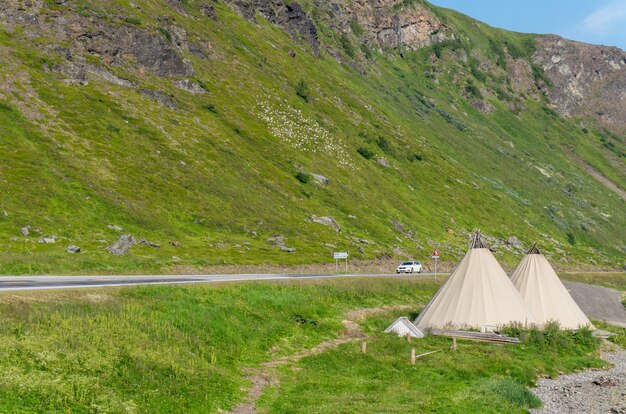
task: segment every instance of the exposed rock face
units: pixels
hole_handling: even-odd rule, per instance
[[[149,33],[145,30],[127,26],[111,26],[101,22],[90,22],[88,26],[79,20],[67,28],[69,37],[74,41],[73,45],[84,48],[89,54],[101,57],[104,62],[121,65],[130,57],[135,59],[140,65],[153,74],[160,76],[189,76],[194,73],[190,63],[185,61],[178,50],[162,34]]]
[[[436,43],[447,38],[443,32],[445,26],[431,13],[420,5],[398,8],[402,2],[401,0],[357,0],[346,4],[352,17],[364,30],[363,36],[370,44],[385,47],[395,48],[403,46],[412,49],[416,49]]]
[[[537,38],[537,50],[533,56],[533,62],[542,67],[553,86],[545,90],[554,109],[563,116],[590,115],[612,130],[626,130],[626,52],[614,47],[596,46],[567,40],[556,36],[551,35]]]
[[[257,12],[271,22],[283,28],[295,38],[301,37],[311,45],[315,51],[318,49],[319,42],[317,29],[311,17],[305,12],[300,4],[296,1],[287,2],[283,0],[226,0],[247,19],[254,21]]]
[[[194,73],[191,64],[183,59],[180,45],[171,40],[179,41],[179,32],[170,26],[172,40],[153,28],[143,28],[125,24],[110,23],[102,19],[88,18],[72,11],[73,4],[69,2],[63,6],[68,8],[62,13],[51,13],[44,19],[41,12],[42,2],[34,0],[26,3],[11,1],[2,2],[0,6],[5,26],[24,30],[25,35],[34,38],[45,36],[55,40],[57,44],[67,43],[71,46],[66,49],[57,47],[55,51],[70,61],[79,56],[77,63],[80,64],[80,57],[87,54],[98,57],[107,65],[116,65],[121,66],[136,65],[158,76],[190,76]],[[89,67],[89,72],[95,76],[102,77],[109,82],[120,83],[124,86],[131,86],[128,81],[122,80],[105,71]]]
[[[143,95],[150,98],[154,100],[161,105],[166,107],[170,109],[178,109],[178,104],[174,97],[168,94],[155,90],[148,89],[144,89],[139,92]]]
[[[507,66],[508,74],[513,90],[519,93],[528,93],[534,90],[535,86],[535,82],[533,76],[531,67],[528,61],[524,59],[514,59],[510,58],[507,62]]]

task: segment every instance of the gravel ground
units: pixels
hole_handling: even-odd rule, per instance
[[[591,370],[578,373],[561,375],[556,379],[540,378],[538,387],[531,390],[542,400],[544,407],[538,410],[531,410],[532,413],[544,414],[579,413],[589,414],[593,413],[626,414],[626,349],[602,355],[603,360],[611,362],[614,366],[607,370]]]

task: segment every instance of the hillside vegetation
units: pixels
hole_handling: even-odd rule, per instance
[[[310,16],[318,40],[311,41],[303,30],[290,33],[236,2],[136,0],[132,3],[112,0],[81,2],[10,0],[0,7],[0,273],[169,272],[227,264],[287,264],[328,262],[333,250],[349,251],[353,259],[425,257],[438,245],[445,261],[459,260],[467,245],[467,232],[480,227],[498,249],[497,257],[512,266],[524,251],[502,242],[514,235],[527,247],[534,241],[560,266],[575,268],[623,267],[626,217],[625,200],[587,172],[591,169],[619,190],[626,189],[625,138],[591,120],[561,117],[549,105],[544,93],[551,85],[543,70],[531,62],[538,37],[496,30],[457,13],[420,2],[390,3],[387,9],[426,12],[446,26],[436,37],[418,46],[380,47],[364,42],[368,29],[357,20],[339,22],[327,5],[304,4],[299,16]],[[161,247],[139,244],[122,256],[112,256],[104,249],[121,235],[108,224]],[[65,253],[68,245],[79,245],[80,254]],[[45,236],[56,236],[55,243],[38,242]],[[518,65],[532,72],[516,75]],[[26,236],[19,230],[30,225]]]

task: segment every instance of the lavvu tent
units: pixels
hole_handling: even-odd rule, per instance
[[[493,327],[500,327],[509,323],[535,324],[536,320],[518,292],[483,241],[480,234],[477,230],[474,235],[470,249],[443,285],[416,319],[414,323],[419,329],[463,329]]]

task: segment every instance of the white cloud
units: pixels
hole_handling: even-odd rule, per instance
[[[626,0],[615,0],[595,10],[582,21],[580,29],[584,32],[591,36],[601,37],[618,33],[616,32],[626,30]]]

